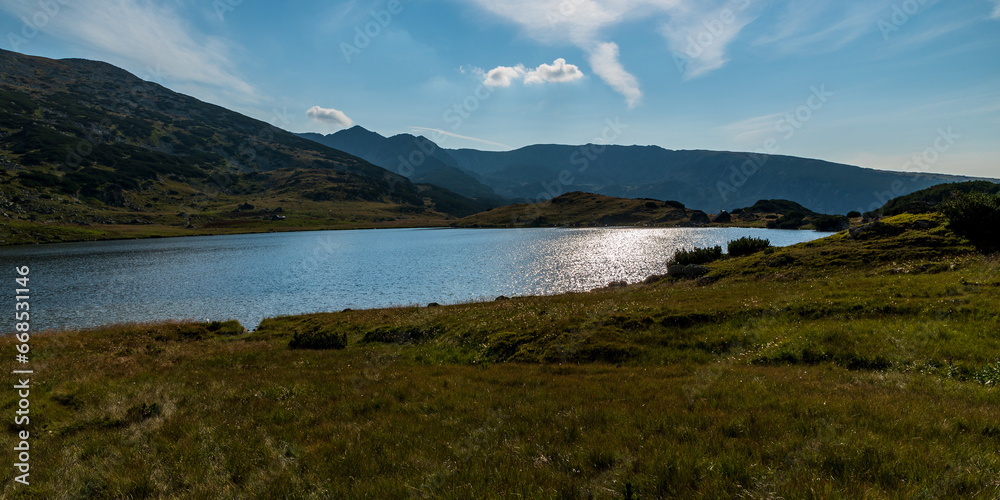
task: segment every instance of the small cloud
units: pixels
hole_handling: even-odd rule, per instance
[[[485,85],[493,87],[508,87],[521,78],[525,85],[536,84],[569,82],[581,79],[584,75],[577,65],[568,64],[564,58],[558,58],[551,64],[542,64],[534,69],[528,69],[522,64],[513,67],[505,66],[499,66],[485,73],[481,69],[477,72],[482,75]]]
[[[500,66],[493,69],[485,74],[484,84],[493,87],[509,87],[513,81],[521,78],[524,74],[526,69],[521,65],[514,67]]]
[[[339,129],[350,127],[354,125],[354,121],[341,111],[336,109],[328,108],[323,108],[319,106],[312,106],[306,113],[307,116],[315,120],[332,125]]]
[[[642,94],[635,76],[627,72],[619,60],[619,46],[613,42],[603,42],[590,51],[590,65],[594,72],[606,83],[626,98],[626,102],[629,108],[633,108],[641,101]]]
[[[568,64],[564,58],[557,58],[551,65],[543,63],[533,70],[528,71],[524,77],[524,84],[539,84],[549,82],[568,82],[578,80],[585,76],[576,65]]]
[[[996,19],[1000,19],[1000,0],[994,0],[992,1],[996,4],[991,14],[991,18]]]

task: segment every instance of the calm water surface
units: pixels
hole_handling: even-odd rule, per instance
[[[112,323],[183,319],[236,319],[252,330],[265,317],[313,312],[433,303],[444,304],[493,299],[497,296],[535,295],[588,290],[621,280],[633,283],[652,275],[665,273],[665,262],[677,249],[720,245],[742,236],[765,237],[778,247],[812,240],[830,233],[733,228],[540,228],[532,229],[404,229],[283,233],[77,243],[0,248],[0,264],[13,284],[13,266],[30,265],[32,322],[35,328],[80,328]],[[0,330],[10,331],[10,325],[2,324]]]

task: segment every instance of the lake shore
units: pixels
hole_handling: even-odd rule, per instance
[[[70,495],[109,496],[398,497],[425,496],[632,497],[837,496],[993,498],[999,491],[995,407],[1000,403],[997,322],[1000,317],[1000,259],[980,254],[932,214],[885,219],[899,233],[855,240],[845,233],[798,245],[710,263],[706,280],[658,278],[645,283],[590,292],[434,307],[402,307],[270,318],[250,333],[233,323],[175,323],[116,326],[32,337],[32,367],[37,373],[32,403],[37,472],[30,490],[16,490],[9,480],[2,488],[11,498]],[[0,404],[16,404],[14,392],[4,391]]]

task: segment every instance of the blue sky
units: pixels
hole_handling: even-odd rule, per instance
[[[428,135],[446,147],[502,150],[537,143],[579,143],[656,144],[667,148],[774,152],[884,169],[1000,177],[1000,0],[799,0],[385,0],[270,2],[242,0],[0,0],[2,48],[54,58],[79,57],[109,61],[143,78],[297,132],[331,132],[354,123],[386,135],[407,132]]]

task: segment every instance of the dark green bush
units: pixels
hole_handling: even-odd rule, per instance
[[[973,192],[959,195],[946,203],[942,207],[942,211],[949,220],[949,228],[961,235],[966,237],[982,250],[991,252],[1000,250],[1000,194],[988,194],[977,192]]]
[[[770,247],[770,241],[767,239],[747,237],[742,237],[742,238],[728,242],[727,248],[728,254],[735,257],[749,255],[763,250]]]
[[[679,265],[704,264],[720,259],[722,256],[722,250],[721,245],[709,248],[695,248],[691,250],[680,249],[674,256],[672,262]]]
[[[857,218],[862,216],[862,214],[858,211],[850,211],[845,215],[849,218]]]
[[[823,231],[834,232],[843,230],[848,228],[850,223],[846,217],[837,215],[822,215],[813,220],[814,227],[819,231]]]
[[[312,349],[317,350],[342,349],[347,346],[347,341],[346,334],[338,334],[328,331],[313,331],[311,332],[295,332],[289,342],[289,348],[294,349]]]

